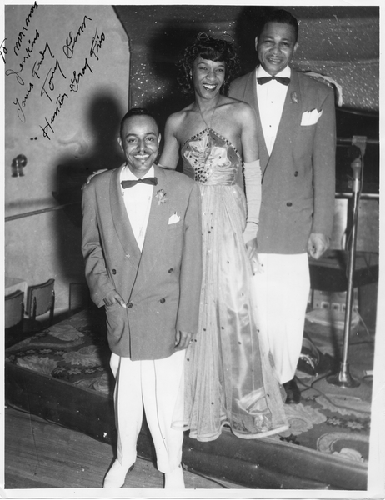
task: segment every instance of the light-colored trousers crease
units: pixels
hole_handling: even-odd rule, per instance
[[[279,383],[285,383],[292,379],[296,370],[303,343],[303,329],[310,287],[310,281],[308,263],[308,257],[306,253],[285,255],[286,254],[268,254],[260,253],[259,258],[263,271],[254,275],[253,280],[256,297],[257,312],[260,328],[260,334],[274,357],[275,373]]]
[[[113,353],[110,362],[111,369],[116,379],[116,383],[114,392],[115,418],[118,436],[117,445],[117,458],[120,463],[129,467],[136,461],[137,453],[137,441],[142,426],[144,409],[149,429],[152,436],[157,457],[157,468],[163,473],[172,472],[182,461],[183,429],[172,428],[173,414],[183,414],[183,398],[178,398],[179,392],[183,386],[183,374],[185,350],[179,351],[164,359],[133,361],[129,358],[120,357]]]

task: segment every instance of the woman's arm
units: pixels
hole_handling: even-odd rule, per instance
[[[243,155],[243,162],[252,162],[259,159],[258,145],[257,130],[257,119],[254,111],[247,103],[242,103],[240,112],[241,134],[241,139]]]
[[[257,236],[258,230],[259,214],[261,203],[262,191],[261,187],[262,179],[260,164],[258,157],[257,124],[255,113],[249,105],[243,109],[242,130],[241,136],[244,165],[243,163],[244,170],[245,188],[247,203],[247,224],[243,235],[249,257],[250,257],[254,274],[259,271],[259,267],[257,249]]]
[[[164,145],[162,154],[159,160],[158,165],[163,168],[176,169],[178,163],[179,149],[179,144],[178,140],[175,135],[177,119],[176,119],[175,115],[171,115],[168,119],[166,123],[164,137]]]

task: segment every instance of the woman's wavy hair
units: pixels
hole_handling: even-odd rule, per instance
[[[191,75],[193,64],[196,58],[199,57],[216,62],[225,62],[225,76],[224,83],[220,90],[221,93],[226,95],[231,82],[240,72],[240,67],[239,60],[232,42],[212,37],[205,33],[199,33],[194,43],[184,50],[183,56],[177,64],[178,72],[177,80],[184,94],[189,94],[194,93],[193,81]]]

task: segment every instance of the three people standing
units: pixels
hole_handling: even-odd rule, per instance
[[[118,456],[105,480],[105,487],[120,487],[136,456],[136,441],[142,420],[137,416],[133,422],[127,409],[132,399],[138,400],[138,416],[143,398],[150,422],[160,469],[166,474],[166,487],[183,487],[181,460],[182,429],[189,429],[190,436],[206,442],[217,438],[226,425],[239,437],[252,438],[266,436],[288,428],[279,383],[287,390],[287,402],[299,402],[300,394],[293,379],[302,345],[303,327],[309,291],[308,255],[318,259],[328,247],[333,221],[335,144],[336,140],[333,89],[289,68],[298,44],[298,22],[287,11],[278,10],[265,20],[255,43],[260,64],[255,71],[231,83],[229,98],[224,94],[238,65],[232,44],[200,33],[195,43],[187,48],[180,66],[182,87],[192,92],[195,101],[181,111],[170,116],[165,128],[165,144],[159,167],[154,165],[159,139],[156,122],[145,110],[141,117],[128,114],[122,121],[121,144],[127,158],[127,167],[100,175],[85,188],[83,198],[83,248],[88,282],[95,304],[106,305],[109,343],[112,351],[111,367],[116,379],[115,399],[118,434]],[[165,393],[171,371],[178,374],[167,397],[157,392],[157,382],[162,380]],[[176,446],[168,443],[164,454],[162,439],[177,433]],[[126,192],[121,183],[129,181],[142,190],[136,196],[132,187]],[[167,171],[176,168],[181,153],[185,175]],[[157,189],[144,179],[156,175]],[[140,211],[133,210],[138,201],[145,203]],[[165,364],[164,378],[156,365]]]

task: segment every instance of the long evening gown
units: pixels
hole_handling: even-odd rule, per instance
[[[287,420],[284,412],[281,392],[273,374],[272,359],[258,335],[257,313],[251,291],[252,268],[246,253],[242,235],[246,222],[246,202],[244,194],[236,180],[243,163],[237,151],[230,142],[210,128],[207,128],[183,144],[182,151],[184,172],[199,183],[202,199],[203,241],[203,281],[200,306],[199,331],[188,348],[186,355],[184,429],[190,429],[189,436],[202,441],[211,441],[219,436],[224,425],[229,426],[234,434],[242,438],[264,437],[287,429]]]

